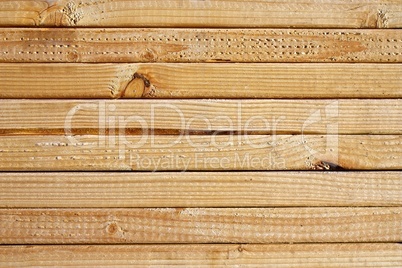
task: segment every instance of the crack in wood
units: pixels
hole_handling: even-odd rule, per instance
[[[143,80],[145,87],[150,87],[151,85],[150,81],[142,74],[140,74],[136,72],[135,74],[134,72],[133,78],[133,80],[138,79],[139,79]]]
[[[346,170],[337,164],[325,161],[320,161],[318,162],[312,166],[312,169],[315,170]]]

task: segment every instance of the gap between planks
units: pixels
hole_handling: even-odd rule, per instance
[[[385,62],[402,62],[402,30],[361,30],[341,29],[337,30],[325,29],[214,29],[151,29],[147,28],[91,29],[48,28],[44,29],[14,28],[2,28],[0,35],[0,62],[84,62],[88,63],[137,62],[268,62],[368,62],[376,63]]]
[[[278,244],[271,245],[267,244],[214,244],[202,245],[198,244],[176,245],[88,245],[84,246],[76,245],[28,246],[0,246],[0,265],[10,267],[30,266],[85,267],[106,267],[119,265],[134,267],[223,267],[240,265],[246,268],[275,267],[326,267],[330,264],[337,267],[402,267],[402,245],[394,243],[358,243],[334,244],[296,244],[292,245]]]
[[[1,173],[0,180],[0,207],[6,208],[17,207],[45,207],[49,208],[64,207],[102,207],[106,208],[121,207],[240,207],[325,206],[402,206],[402,172],[396,172],[235,172],[184,172],[138,173],[99,173],[95,172],[85,173],[78,172],[70,173]]]
[[[338,242],[398,242],[402,240],[402,207],[391,208],[387,207],[364,208],[346,207],[342,208],[327,207],[325,208],[192,208],[104,209],[0,209],[0,244],[76,244],[163,243],[315,243]]]
[[[402,168],[402,136],[398,135],[246,135],[172,136],[168,135],[156,136],[152,135],[130,136],[121,135],[100,136],[96,135],[74,136],[0,136],[0,171],[115,171],[134,170],[143,171],[240,170],[333,170],[342,169],[365,170],[396,170]]]
[[[76,63],[54,64],[39,64],[1,63],[0,68],[0,98],[77,98],[170,98],[304,98],[402,98],[402,64],[330,64],[321,63],[274,64],[266,63],[228,64],[224,63],[216,64],[209,63],[163,64],[153,63],[131,64],[82,64]]]
[[[253,134],[356,134],[402,134],[402,99],[394,99],[344,100],[339,100],[122,100],[0,100],[0,135],[41,135],[64,134],[73,135],[92,134],[141,135],[158,134],[206,134],[220,135],[233,132]]]
[[[0,26],[45,26],[84,27],[289,27],[324,28],[328,27],[337,28],[397,28],[402,26],[402,6],[400,2],[389,0],[366,0],[353,3],[347,0],[301,1],[288,0],[276,1],[265,1],[245,0],[239,1],[217,0],[204,1],[154,0],[143,1],[139,0],[126,1],[116,0],[112,2],[87,0],[75,1],[58,0],[48,1],[37,0],[25,1],[14,1],[2,0],[0,4]]]

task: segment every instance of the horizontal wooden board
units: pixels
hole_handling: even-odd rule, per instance
[[[100,173],[96,172],[84,173],[2,173],[0,177],[0,207],[7,207],[118,207],[239,207],[306,206],[402,206],[402,172],[396,172],[217,172],[200,172],[124,173]]]
[[[345,0],[329,0],[319,1],[315,0],[301,1],[283,0],[279,1],[229,0],[191,1],[169,0],[149,0],[145,1],[137,0],[128,1],[120,0],[109,1],[77,0],[43,0],[17,1],[1,0],[0,5],[0,26],[31,26],[116,27],[304,27],[393,28],[402,26],[402,4],[396,0],[364,0],[356,3]]]
[[[22,266],[39,267],[47,266],[58,267],[104,267],[115,266],[148,267],[221,267],[240,265],[245,268],[274,267],[348,267],[397,267],[402,266],[402,245],[394,243],[355,243],[341,244],[335,243],[331,244],[296,244],[292,245],[282,244],[218,244],[203,245],[199,244],[175,245],[88,245],[82,246],[76,245],[40,246],[0,246],[0,265],[10,267],[18,267]]]
[[[153,136],[148,135],[134,136],[121,135],[117,136],[63,136],[0,136],[0,171],[45,171],[90,170],[94,171],[113,170],[141,170],[146,171],[181,170],[304,170],[315,169],[319,170],[348,169],[376,170],[402,169],[402,136],[397,135],[245,135],[175,136],[171,135]]]
[[[224,134],[229,131],[265,134],[402,134],[402,99],[366,100],[356,100],[351,100],[123,100],[4,100],[0,100],[0,134],[7,135],[29,134],[33,135],[44,134],[104,134],[111,130],[116,133],[143,134],[152,130],[157,134],[178,134],[182,133],[209,134]]]
[[[110,243],[114,244],[123,243],[266,243],[331,242],[398,242],[402,240],[402,208],[353,208],[349,207],[341,208],[329,207],[325,208],[186,208],[110,209],[0,209],[0,244],[101,244]]]
[[[238,64],[226,63],[215,64],[209,63],[163,64],[153,63],[131,64],[81,64],[77,63],[55,64],[38,64],[2,63],[0,67],[0,98],[152,98],[307,98],[402,98],[402,64],[349,64],[303,63],[293,64],[257,63]],[[146,87],[144,81],[148,83]]]
[[[3,28],[0,34],[0,62],[92,62],[96,63],[109,62],[257,62],[402,62],[402,30],[368,30],[294,29],[148,29],[144,28],[94,29],[66,29],[48,28],[40,29],[18,28]]]

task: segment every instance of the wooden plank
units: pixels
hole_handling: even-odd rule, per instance
[[[86,173],[36,173],[2,173],[0,179],[0,206],[4,208],[15,207],[119,207],[244,207],[319,206],[402,206],[402,172],[240,172],[188,172],[184,173],[176,172],[148,173],[100,173],[96,172]]]
[[[339,267],[397,267],[402,266],[402,245],[394,243],[376,243],[342,244],[334,243],[332,244],[296,244],[292,245],[280,244],[248,244],[244,245],[238,244],[216,244],[204,245],[200,244],[174,245],[88,245],[84,246],[76,245],[38,246],[0,246],[0,265],[8,267],[18,267],[22,266],[37,267],[49,266],[56,267],[83,267],[114,266],[118,265],[134,267],[220,267],[241,265],[241,267],[326,267],[329,265]]]
[[[56,64],[28,64],[2,63],[0,67],[0,98],[134,98],[161,98],[165,99],[180,98],[402,98],[402,64],[346,64],[340,63],[335,65],[322,63],[276,64],[255,64],[251,63],[243,64],[220,63],[220,64],[203,63],[169,64],[148,63],[138,64],[80,64],[76,63]],[[144,82],[139,78],[133,79],[136,75],[141,76],[149,82],[149,86],[145,86]]]
[[[138,0],[126,1],[122,0],[106,1],[80,0],[82,1],[52,0],[11,1],[4,0],[0,1],[0,26],[36,26],[111,27],[263,27],[294,27],[373,28],[393,28],[402,26],[402,7],[400,2],[396,0],[364,0],[356,3],[345,0],[330,0],[318,1],[314,0],[302,1],[283,0],[279,1],[230,0],[191,1],[169,0],[154,0],[142,1]]]
[[[123,100],[91,100],[0,100],[0,134],[7,135],[29,134],[33,135],[44,134],[102,134],[112,130],[116,133],[142,134],[151,130],[158,134],[194,133],[199,134],[221,134],[230,131],[264,134],[396,134],[402,134],[402,99],[366,100],[356,100],[351,100]]]
[[[124,243],[250,243],[349,242],[399,242],[402,238],[402,207],[392,208],[359,208],[347,207],[343,208],[328,207],[324,208],[189,208],[107,209],[0,209],[0,244],[102,244],[111,243],[115,244]]]
[[[174,171],[191,170],[307,170],[311,169],[330,170],[334,169],[387,170],[402,169],[402,136],[397,135],[241,135],[179,136],[166,135],[158,136],[149,135],[131,136],[120,135],[116,136],[63,136],[0,136],[0,171],[47,171],[90,170],[94,171],[129,170],[155,171],[170,170]]]
[[[381,30],[281,29],[143,29],[139,28],[133,29],[128,28],[110,29],[63,29],[51,28],[39,29],[17,28],[3,28],[0,34],[0,62],[92,62],[96,63],[109,62],[233,62],[402,62],[402,30]]]

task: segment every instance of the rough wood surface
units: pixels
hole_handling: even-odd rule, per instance
[[[292,245],[280,244],[249,244],[245,245],[239,244],[202,245],[198,244],[176,245],[91,245],[87,246],[73,245],[43,246],[0,246],[0,265],[10,267],[28,266],[33,267],[102,267],[119,266],[142,267],[223,267],[240,265],[245,268],[276,267],[395,267],[402,267],[402,245],[394,243],[378,243],[340,244],[335,243],[331,244],[296,244]]]
[[[43,0],[17,1],[1,0],[0,5],[0,26],[67,26],[78,27],[82,26],[97,27],[303,27],[312,28],[316,27],[353,28],[393,28],[402,26],[402,4],[396,0],[364,0],[357,3],[346,0],[311,0],[305,1],[283,0],[279,1],[231,0],[191,1],[169,0],[134,0],[130,1],[118,0],[111,1],[75,0]]]
[[[108,207],[234,207],[311,206],[402,206],[402,172],[374,172],[237,172],[188,172],[184,173],[176,172],[150,173],[99,173],[95,172],[83,173],[2,173],[0,179],[0,207],[7,207]]]
[[[0,0],[0,267],[63,267],[125,266],[146,267],[402,267],[402,28],[402,0],[210,0],[206,1],[156,0]]]
[[[3,28],[0,34],[0,62],[92,62],[96,63],[109,62],[246,62],[402,62],[402,30],[369,30],[293,29],[143,29],[120,28],[116,29],[62,29],[52,28],[38,29],[16,28]]]
[[[402,169],[402,136],[398,135],[262,135],[254,135],[244,136],[240,135],[180,136],[148,136],[144,135],[138,136],[61,136],[0,136],[0,171],[38,171],[121,170],[141,170],[146,171],[161,170],[276,170],[343,169],[367,169],[387,170]]]
[[[392,208],[381,207],[371,208],[354,208],[350,207],[342,208],[327,207],[325,208],[178,208],[118,209],[0,209],[0,244],[73,244],[138,243],[252,243],[327,242],[398,242],[402,240],[402,207]]]
[[[36,64],[2,63],[0,67],[0,98],[137,98],[289,98],[402,98],[402,64],[338,64],[334,65],[322,63],[277,64],[273,63],[257,64],[237,64],[227,63],[213,64],[209,63],[163,64],[154,63],[132,64],[81,64],[77,63],[55,64]],[[149,82],[149,86],[145,86],[144,80],[133,76],[140,75]]]
[[[0,100],[0,134],[7,135],[29,134],[33,135],[48,134],[99,134],[106,133],[112,129],[114,133],[143,134],[152,130],[157,134],[178,134],[182,133],[209,134],[223,134],[231,131],[263,134],[402,134],[402,99],[366,100],[352,100],[123,100],[90,100]]]

